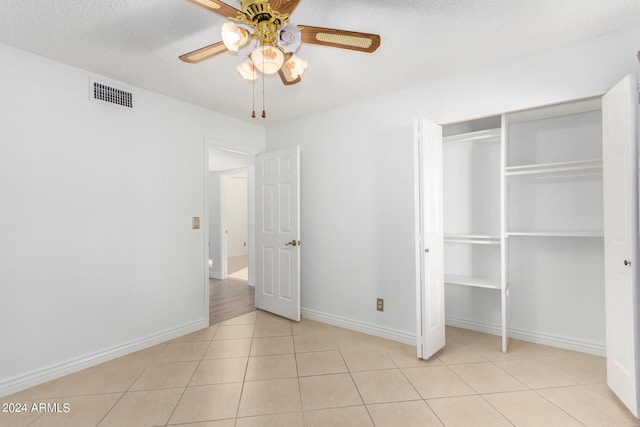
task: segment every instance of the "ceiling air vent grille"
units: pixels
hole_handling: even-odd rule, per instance
[[[130,108],[133,108],[133,96],[131,92],[113,87],[99,82],[93,81],[92,84],[92,99],[106,102]]]

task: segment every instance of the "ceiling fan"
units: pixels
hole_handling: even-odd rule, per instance
[[[296,8],[300,0],[240,0],[241,11],[221,1],[215,0],[187,0],[195,4],[231,20],[222,26],[222,41],[187,53],[178,57],[184,62],[197,63],[227,51],[237,51],[251,40],[256,40],[256,47],[245,61],[237,67],[242,77],[249,80],[255,80],[258,72],[265,74],[278,74],[285,85],[295,84],[301,80],[300,76],[307,67],[307,62],[299,58],[295,53],[301,43],[307,43],[372,53],[380,46],[380,35],[303,25],[296,25],[290,22],[290,15]]]

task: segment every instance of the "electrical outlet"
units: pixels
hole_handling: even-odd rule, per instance
[[[382,298],[378,298],[377,301],[377,311],[384,311],[384,300]]]

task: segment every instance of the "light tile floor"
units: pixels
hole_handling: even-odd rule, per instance
[[[447,327],[447,347],[428,361],[417,360],[414,347],[307,320],[295,323],[264,312],[256,311],[194,333],[3,398],[0,402],[25,403],[30,407],[33,402],[69,404],[69,413],[0,413],[0,426],[99,426],[136,427],[178,425],[194,427],[307,426],[391,426],[395,427],[426,426],[611,426],[615,427],[640,426],[640,422],[629,413],[605,385],[605,360],[599,357],[513,340],[507,354],[501,353],[499,337]]]

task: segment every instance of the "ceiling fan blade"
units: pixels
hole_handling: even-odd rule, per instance
[[[300,76],[298,75],[295,79],[291,73],[291,71],[287,65],[285,60],[285,62],[282,66],[278,73],[284,85],[292,85],[300,82],[301,80]],[[289,57],[292,55],[288,53]]]
[[[187,0],[194,4],[202,7],[220,15],[226,18],[234,18],[243,13],[241,11],[221,1],[215,0]]]
[[[302,35],[302,42],[307,43],[366,52],[371,53],[375,51],[380,45],[380,36],[376,34],[372,34],[334,29],[300,25],[299,28]]]
[[[270,0],[269,2],[272,9],[283,14],[285,13],[290,15],[295,9],[298,5],[300,0]]]
[[[190,63],[198,63],[202,61],[210,58],[219,54],[227,51],[227,49],[222,41],[210,45],[185,54],[184,54],[179,57],[182,61]]]

